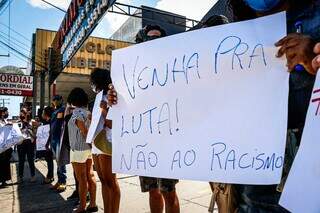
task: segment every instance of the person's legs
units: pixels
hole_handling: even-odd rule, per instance
[[[20,180],[21,182],[24,175],[24,164],[25,160],[26,150],[24,146],[24,143],[23,143],[17,146],[17,148],[19,161],[18,166],[18,178],[22,179]]]
[[[94,154],[93,157],[94,166],[100,180],[101,184],[101,191],[103,200],[104,210],[105,213],[108,213],[109,211],[110,206],[109,205],[109,189],[107,184],[106,179],[103,174],[103,170],[102,172],[104,166],[102,165],[100,165],[99,155]]]
[[[32,141],[28,141],[26,144],[26,152],[29,166],[31,178],[34,178],[35,176],[35,165],[34,163],[35,147],[33,143],[30,142]]]
[[[164,208],[164,200],[162,195],[159,189],[158,179],[157,178],[149,177],[140,177],[140,181],[141,191],[144,192],[149,192],[149,201],[150,209],[151,213],[162,213]]]
[[[178,180],[170,179],[159,179],[161,192],[163,196],[165,201],[165,205],[166,213],[179,213],[180,211],[180,209],[178,197],[176,191],[175,186],[178,182]]]
[[[45,155],[45,159],[47,163],[48,170],[46,178],[47,177],[48,179],[52,179],[53,177],[54,168],[53,163],[53,155],[51,150],[47,150],[49,151],[46,151]]]
[[[150,209],[151,213],[162,213],[164,208],[164,200],[163,196],[160,191],[159,189],[151,189],[149,192],[149,201]]]
[[[105,184],[106,187],[107,185],[109,199],[107,200],[109,201],[108,205],[111,207],[109,212],[112,213],[117,213],[119,212],[120,200],[121,193],[120,192],[120,188],[115,174],[112,173],[112,157],[107,155],[99,155],[100,166],[101,165],[105,165],[101,167],[102,174]]]
[[[66,171],[66,166],[64,165],[60,165],[62,166],[57,166],[58,183],[59,182],[61,184],[66,184],[66,178],[67,180]]]
[[[76,177],[75,172],[73,172],[73,174],[75,182],[75,187],[76,187],[72,194],[66,199],[68,200],[75,199],[79,199],[78,189],[79,185],[79,184]]]
[[[6,185],[6,181],[11,179],[11,173],[10,160],[12,152],[12,148],[9,148],[9,149],[1,153],[0,154],[0,184],[2,184],[2,186]]]
[[[169,192],[162,192],[165,201],[165,205],[166,213],[179,213],[180,211],[179,201],[177,195],[176,190]]]
[[[79,182],[79,192],[80,204],[76,212],[83,211],[85,210],[86,206],[86,196],[88,189],[87,184],[88,186],[86,163],[77,163],[73,162],[72,164],[76,177]]]
[[[79,186],[79,181],[77,180],[75,172],[74,171],[74,176],[76,188],[75,190],[78,194]]]
[[[88,188],[90,195],[90,203],[89,207],[96,207],[96,182],[95,177],[93,172],[92,163],[92,159],[88,159],[86,162],[86,172],[88,184]]]

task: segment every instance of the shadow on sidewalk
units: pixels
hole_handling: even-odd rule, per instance
[[[66,212],[67,213],[72,212],[74,205],[74,201],[66,201],[60,194],[55,191],[50,189],[51,184],[45,184],[47,185],[42,184],[43,179],[45,178],[40,171],[36,167],[36,175],[37,181],[33,183],[30,182],[30,173],[29,167],[27,162],[25,162],[24,177],[25,175],[24,182],[17,185],[17,196],[16,200],[18,200],[19,204],[20,211],[18,212],[25,213],[44,213],[42,212],[49,213],[62,213]],[[16,170],[18,170],[18,163],[16,163]],[[18,174],[18,171],[15,172]]]

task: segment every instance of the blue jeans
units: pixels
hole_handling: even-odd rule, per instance
[[[64,165],[62,166],[57,166],[57,173],[58,179],[58,183],[62,184],[66,184],[66,178],[67,180],[66,171],[66,166]]]
[[[67,180],[66,171],[66,166],[64,165],[59,166],[58,161],[57,163],[57,169],[58,183],[62,184],[66,184],[66,178]],[[58,154],[60,150],[60,141],[58,140],[52,140],[51,143],[51,147],[52,151],[56,158],[57,159]]]

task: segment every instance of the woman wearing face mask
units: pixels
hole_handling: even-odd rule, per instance
[[[35,174],[34,153],[35,155],[35,142],[34,144],[35,135],[33,131],[32,125],[30,123],[31,119],[29,113],[23,110],[22,109],[20,113],[21,131],[24,139],[23,140],[22,144],[18,145],[17,146],[18,155],[19,159],[18,180],[19,184],[23,182],[24,174],[24,168],[25,158],[27,155],[27,158],[29,166],[31,178],[30,182],[34,182],[36,181]]]
[[[240,197],[239,212],[257,212],[261,213],[272,212],[288,212],[278,204],[282,189],[299,145],[305,121],[307,111],[315,78],[316,70],[316,66],[312,66],[312,61],[315,57],[314,49],[316,50],[315,46],[316,42],[320,40],[320,21],[320,0],[306,0],[302,1],[286,0],[229,0],[230,9],[233,9],[233,13],[236,21],[251,19],[283,11],[287,11],[287,27],[288,35],[277,42],[276,45],[279,49],[277,57],[286,56],[287,62],[288,72],[290,72],[289,89],[288,124],[288,133],[283,174],[281,184],[268,186],[262,185],[241,185],[237,186]]]
[[[120,198],[120,188],[116,176],[116,174],[112,173],[112,163],[111,148],[111,144],[109,144],[109,150],[102,151],[97,148],[93,141],[92,146],[92,151],[94,164],[98,175],[102,185],[102,193],[104,205],[104,212],[113,213],[119,212]],[[106,99],[107,87],[111,82],[110,71],[102,69],[96,68],[91,73],[90,78],[93,91],[97,93],[104,90],[104,98],[100,105],[100,106],[104,120],[104,128],[106,133],[106,137],[109,142],[111,142],[112,121],[107,118],[108,109]]]
[[[1,187],[5,187],[7,185],[6,181],[11,180],[11,172],[10,163],[11,155],[13,150],[14,149],[10,148],[4,151],[5,152],[0,153],[0,181]],[[7,125],[6,119],[8,118],[8,109],[5,107],[1,107],[0,110],[0,128],[3,126]]]

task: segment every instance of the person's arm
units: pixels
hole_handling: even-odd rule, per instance
[[[102,111],[102,115],[104,119],[105,117],[105,121],[104,125],[111,129],[112,129],[112,121],[108,119],[106,119],[109,111],[108,103],[105,101],[101,101],[100,106],[100,107]]]
[[[312,64],[312,65],[315,70],[319,70],[320,68],[320,42],[316,44],[314,48],[314,52],[317,56],[313,59]]]
[[[316,55],[313,51],[316,42],[310,37],[310,36],[299,33],[291,33],[277,42],[275,45],[280,48],[279,49],[277,55],[277,57],[281,57],[285,55],[287,59],[287,63],[288,71],[290,72],[294,70],[296,65],[300,64],[304,67],[307,72],[313,75],[315,75],[317,70],[312,66],[312,62]]]
[[[107,94],[108,96],[108,105],[111,106],[116,105],[117,103],[117,93],[115,89],[114,88],[113,84],[109,84],[108,87],[109,89]]]
[[[45,146],[46,150],[48,151],[51,149],[49,147],[51,139],[51,127],[50,125],[49,136]]]
[[[82,135],[86,138],[88,131],[87,127],[86,126],[84,121],[77,119],[76,119],[75,123],[76,125],[79,129]]]

